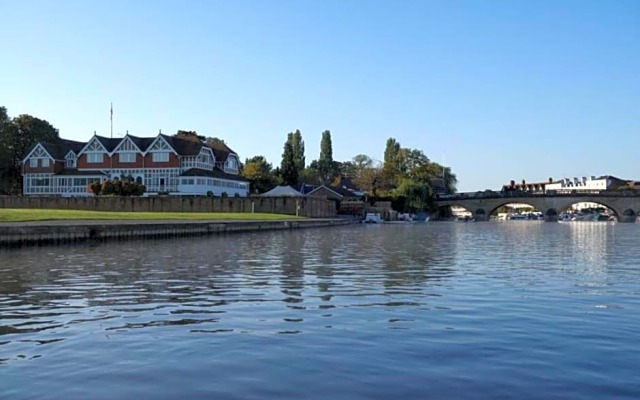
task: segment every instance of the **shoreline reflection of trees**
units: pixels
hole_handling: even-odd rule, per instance
[[[67,307],[105,307],[104,312],[139,312],[152,313],[154,309],[163,308],[162,316],[147,322],[158,323],[158,319],[170,320],[184,314],[205,314],[203,307],[217,307],[213,311],[223,310],[229,304],[239,301],[283,301],[289,309],[305,309],[311,305],[323,309],[335,307],[336,296],[367,296],[375,292],[389,292],[402,287],[418,289],[430,280],[441,279],[450,275],[453,255],[451,232],[442,232],[442,237],[427,227],[399,227],[385,226],[372,229],[361,227],[292,231],[154,241],[113,242],[91,247],[82,245],[56,248],[37,248],[14,254],[14,264],[5,270],[0,283],[0,293],[17,298],[25,305],[52,310]],[[314,290],[305,291],[305,285],[313,285]],[[278,280],[278,287],[274,287],[274,279]]]

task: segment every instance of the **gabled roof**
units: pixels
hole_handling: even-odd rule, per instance
[[[127,133],[123,138],[121,138],[119,143],[114,150],[121,148],[122,143],[127,139],[129,139],[141,152],[145,152],[149,146],[155,139],[155,137],[146,137],[144,138],[131,135]]]
[[[597,178],[598,180],[601,179],[610,179],[620,181],[626,181],[624,180],[619,178],[611,175],[604,175]]]
[[[307,194],[310,196],[311,196],[316,192],[318,192],[324,189],[334,194],[335,194],[335,196],[341,199],[344,197],[341,193],[338,193],[335,189],[337,188],[333,188],[325,185],[322,185],[317,187]]]
[[[178,154],[178,153],[172,145],[170,140],[168,139],[169,137],[165,135],[160,134],[154,138],[153,139],[151,143],[147,146],[146,152],[152,151],[153,148],[157,146],[164,148],[164,147],[157,144],[160,142],[164,143],[167,147],[169,149],[175,153]]]
[[[97,138],[107,151],[107,152],[111,153],[118,145],[122,140],[122,138],[111,138],[95,135],[95,138]]]
[[[246,179],[238,175],[229,174],[216,167],[212,170],[207,170],[196,168],[192,168],[187,170],[183,172],[180,176],[208,177],[223,179],[236,181],[247,182]]]
[[[301,193],[305,195],[308,194],[317,188],[320,185],[315,185],[303,183],[301,186],[300,190],[300,194]]]
[[[54,160],[64,160],[66,155],[71,151],[77,154],[84,146],[84,143],[70,140],[64,139],[59,138],[55,143],[36,143],[29,151],[25,159],[29,156],[38,145],[41,145]]]
[[[139,151],[145,152],[147,149],[156,138],[157,137],[139,137],[131,135],[127,135],[132,142],[141,150]]]
[[[358,192],[354,190],[348,189],[344,187],[340,187],[325,185],[320,185],[302,184],[300,192],[306,195],[311,195],[312,193],[324,188],[334,193],[339,197],[348,197],[352,198],[355,197],[359,198],[363,196],[363,192]]]
[[[43,145],[42,143],[37,143],[32,146],[31,147],[23,158],[22,160],[23,164],[27,159],[32,156],[33,153],[40,147],[42,148],[44,152],[48,153],[50,157],[51,157],[50,153],[48,151]]]
[[[160,134],[154,137],[139,137],[127,134],[124,138],[111,138],[95,135],[88,142],[80,142],[64,139],[59,139],[54,143],[38,143],[31,147],[24,159],[33,152],[37,145],[41,145],[54,159],[63,160],[68,153],[72,151],[77,155],[87,148],[93,140],[98,141],[103,148],[111,155],[121,143],[128,138],[136,145],[141,152],[145,153],[157,140],[162,139],[180,156],[197,156],[203,148],[211,149],[217,163],[225,163],[230,154],[237,155],[234,151],[221,141],[208,145],[196,138],[196,140],[187,137],[171,136]]]
[[[238,155],[234,151],[227,146],[224,142],[220,141],[216,141],[208,143],[208,147],[210,147],[213,151],[216,161],[222,163],[226,162],[227,159],[230,154]]]
[[[199,154],[203,144],[198,141],[198,142],[178,137],[161,134],[160,135],[179,155],[184,156],[195,156]]]
[[[259,195],[265,197],[303,197],[305,196],[290,186],[277,186],[267,192]]]

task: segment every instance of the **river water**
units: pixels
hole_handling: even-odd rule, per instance
[[[519,221],[500,223],[447,223],[359,226],[151,241],[116,242],[0,251],[0,399],[519,399],[640,399],[640,225],[604,223],[552,223]]]

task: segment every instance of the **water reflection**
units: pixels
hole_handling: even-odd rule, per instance
[[[262,233],[221,237],[104,244],[100,246],[75,246],[55,248],[35,248],[4,253],[11,256],[4,264],[0,287],[0,334],[10,339],[3,349],[13,348],[20,335],[34,335],[47,330],[54,338],[38,339],[37,343],[54,343],[68,338],[68,328],[79,325],[110,332],[120,332],[148,328],[201,325],[192,332],[228,332],[236,330],[247,332],[268,329],[283,333],[302,333],[309,316],[301,312],[310,307],[319,310],[323,319],[334,317],[336,307],[373,306],[420,306],[420,294],[428,289],[428,280],[436,281],[450,275],[455,239],[452,235],[425,229],[399,226],[390,228],[384,234],[376,227],[361,229],[315,230],[296,232]],[[297,329],[281,329],[269,315],[277,315],[280,322]],[[314,329],[316,323],[311,319],[309,328]],[[286,313],[277,302],[292,311]],[[252,316],[245,304],[251,305]],[[395,323],[403,319],[391,318]]]
[[[565,357],[556,357],[559,342],[569,349],[577,340],[562,337],[586,313],[603,304],[622,312],[632,309],[613,290],[629,286],[638,269],[632,261],[640,255],[640,243],[633,226],[598,224],[441,224],[365,226],[154,241],[144,241],[50,248],[32,248],[0,253],[0,363],[12,373],[7,380],[17,392],[38,382],[59,382],[58,398],[70,398],[67,388],[92,384],[105,385],[98,377],[109,376],[126,391],[122,398],[136,397],[137,386],[117,373],[140,373],[138,384],[157,376],[183,379],[187,388],[215,381],[210,398],[251,390],[252,397],[305,397],[294,388],[307,388],[326,379],[334,371],[341,371],[342,387],[357,384],[362,388],[374,388],[388,398],[402,397],[402,393],[384,392],[394,387],[412,388],[424,398],[424,377],[456,387],[450,376],[472,380],[478,388],[486,388],[486,379],[478,365],[498,365],[494,380],[517,367],[507,355],[520,352],[543,372],[551,365],[561,365]],[[617,344],[635,321],[628,313],[613,331],[606,324],[583,330],[599,333],[609,341],[571,350],[574,355]],[[170,398],[171,385],[163,381],[146,388],[147,398]],[[613,361],[618,379],[628,379],[621,362]],[[282,385],[277,396],[259,390],[270,385]],[[31,398],[56,398],[44,389]],[[534,336],[546,348],[530,348]],[[402,376],[399,386],[385,377]],[[245,379],[255,379],[253,392]],[[292,387],[290,379],[304,380]],[[201,374],[215,370],[215,377]],[[584,297],[598,295],[597,302]]]
[[[567,266],[575,273],[580,275],[583,280],[578,284],[595,287],[606,285],[607,275],[608,251],[611,246],[610,240],[612,240],[615,233],[615,226],[611,223],[586,223],[574,223],[568,224],[571,240],[571,246],[568,246],[566,250],[571,253],[573,262]]]

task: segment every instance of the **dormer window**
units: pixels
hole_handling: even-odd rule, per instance
[[[28,161],[30,162],[30,167],[33,168],[37,168],[38,166],[38,159],[36,158],[32,158]]]
[[[226,163],[226,168],[232,170],[237,170],[237,168],[238,168],[236,159],[233,157],[229,157]]]
[[[72,151],[70,151],[65,157],[65,167],[68,168],[76,168],[76,164],[77,160],[76,154]]]
[[[45,168],[49,167],[49,160],[48,158],[44,158],[40,160],[42,160],[42,167]]]

